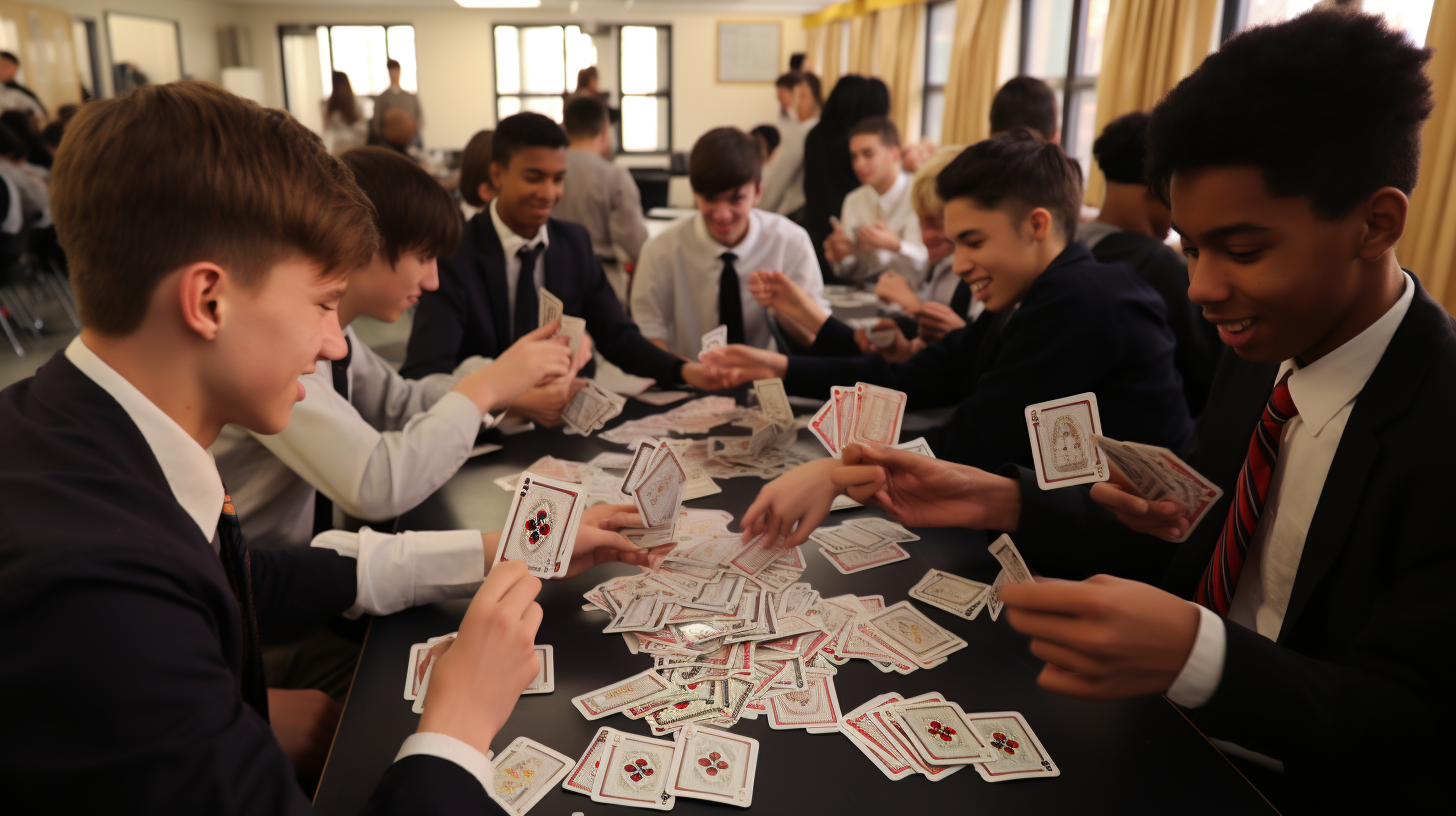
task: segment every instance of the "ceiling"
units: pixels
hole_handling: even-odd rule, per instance
[[[830,5],[833,0],[630,0],[633,11],[692,11],[766,13],[812,13]],[[460,8],[454,0],[304,0],[297,5],[408,8]],[[603,15],[627,10],[629,0],[579,0],[578,14]],[[538,11],[557,11],[568,14],[572,0],[542,0]],[[218,0],[230,4],[257,5],[280,5],[279,0]],[[501,10],[481,9],[487,12]]]

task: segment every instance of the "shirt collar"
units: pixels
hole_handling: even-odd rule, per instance
[[[517,234],[502,221],[497,211],[498,199],[493,199],[489,206],[489,214],[507,259],[513,257],[523,246],[533,248],[539,243],[542,247],[549,247],[548,231],[545,223],[540,227],[536,236],[530,239],[523,238]]]
[[[1317,437],[1326,424],[1347,404],[1358,396],[1381,359],[1413,300],[1415,287],[1407,274],[1402,295],[1386,313],[1361,333],[1313,363],[1302,367],[1292,358],[1281,364],[1276,381],[1290,371],[1289,392],[1298,410],[1302,425],[1311,435]]]
[[[116,400],[140,431],[159,464],[176,500],[197,525],[207,541],[213,541],[224,500],[224,487],[212,456],[183,429],[133,385],[92,351],[77,337],[66,348],[65,355],[76,367]]]
[[[729,247],[720,243],[708,232],[703,215],[699,212],[694,218],[694,231],[699,240],[703,242],[713,254],[715,258],[726,252],[732,252],[738,259],[743,259],[752,249],[763,229],[760,223],[761,214],[759,210],[755,208],[749,212],[749,223],[747,232],[742,240],[735,246]]]
[[[898,174],[896,180],[890,189],[879,198],[882,210],[887,212],[895,208],[907,192],[910,186],[911,175],[902,170]]]

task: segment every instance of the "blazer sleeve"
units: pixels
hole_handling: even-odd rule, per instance
[[[676,383],[682,359],[656,346],[643,336],[634,322],[627,315],[591,250],[584,228],[575,226],[581,233],[575,237],[577,263],[581,271],[577,279],[582,283],[582,316],[586,321],[588,330],[604,356],[627,373],[668,383]]]
[[[412,755],[393,763],[384,775],[363,812],[364,816],[392,816],[397,813],[412,816],[454,816],[458,814],[505,814],[504,810],[490,797],[477,779],[464,769],[445,759],[427,755]]]
[[[963,396],[964,380],[970,372],[975,343],[970,331],[963,329],[948,333],[942,343],[928,347],[901,363],[891,363],[879,354],[861,354],[852,357],[790,356],[784,379],[787,392],[794,396],[826,398],[832,385],[850,385],[863,381],[906,392],[911,410],[952,405]],[[811,351],[814,356],[826,352],[822,349],[846,349],[854,345],[852,329],[832,317],[822,328]]]
[[[452,372],[458,361],[461,343],[468,318],[466,304],[468,294],[463,278],[466,271],[460,267],[469,265],[469,258],[458,255],[452,259],[439,261],[439,289],[423,293],[418,302],[404,363],[400,370],[402,377],[414,379],[430,374]]]

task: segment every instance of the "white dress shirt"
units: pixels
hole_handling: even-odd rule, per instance
[[[912,287],[917,287],[926,275],[928,253],[921,241],[919,220],[910,197],[911,174],[901,171],[893,185],[882,197],[870,184],[863,185],[850,192],[843,201],[840,221],[851,240],[857,240],[857,229],[881,221],[902,239],[898,251],[880,249],[856,252],[836,265],[837,272],[843,279],[857,281],[868,280],[887,270],[893,270],[902,275]]]
[[[719,325],[718,301],[725,251],[735,254],[734,267],[739,280],[745,343],[758,348],[776,350],[766,310],[755,301],[747,288],[751,274],[759,269],[780,271],[813,298],[828,313],[831,307],[823,296],[823,281],[808,233],[784,216],[757,209],[750,211],[748,231],[736,247],[725,247],[710,236],[701,213],[678,221],[645,243],[634,279],[631,298],[632,314],[644,338],[663,341],[673,353],[695,360],[700,350],[702,335]]]
[[[806,202],[804,187],[804,148],[807,134],[820,120],[816,117],[782,128],[780,144],[764,170],[763,179],[763,195],[759,205],[760,209],[785,215],[790,215],[804,206]]]
[[[357,617],[361,613],[390,614],[412,605],[471,596],[483,581],[486,559],[480,534],[474,531],[424,532],[390,536],[365,530],[358,534],[333,531],[315,543],[357,559],[359,594],[347,617]],[[67,347],[64,354],[79,370],[112,396],[137,426],[159,464],[177,502],[217,550],[219,545],[216,534],[225,494],[223,484],[211,456],[186,431],[76,337]],[[396,760],[412,754],[430,754],[456,763],[482,780],[490,778],[491,762],[469,745],[439,733],[422,740],[418,734],[406,740]]]
[[[482,423],[490,428],[495,418],[483,415],[472,399],[453,390],[461,375],[488,362],[485,358],[470,357],[452,374],[433,374],[418,380],[406,380],[358,338],[351,327],[343,330],[353,350],[346,370],[350,395],[347,399],[334,390],[331,361],[320,361],[312,374],[300,378],[306,389],[305,399],[295,405],[289,425],[279,434],[262,435],[234,425],[226,426],[210,449],[238,510],[246,537],[252,547],[307,546],[313,536],[315,495],[320,492],[334,503],[335,510],[366,521],[384,521],[412,509],[441,486],[467,461]]]
[[[492,200],[489,206],[490,217],[503,248],[508,297],[507,312],[509,319],[510,336],[514,338],[516,329],[514,325],[517,282],[521,261],[516,253],[523,247],[535,248],[539,244],[543,249],[537,254],[532,278],[538,292],[544,285],[544,259],[549,243],[547,226],[543,224],[533,238],[527,239],[520,236],[503,223],[497,211],[498,200]]]
[[[1402,296],[1383,316],[1354,338],[1306,367],[1291,359],[1282,363],[1274,383],[1290,371],[1289,391],[1298,413],[1285,424],[1268,494],[1231,599],[1228,619],[1275,641],[1280,633],[1307,536],[1329,470],[1357,397],[1378,364],[1413,300],[1415,288],[1407,275]],[[1170,700],[1189,709],[1204,705],[1214,695],[1221,679],[1226,649],[1224,623],[1215,612],[1195,603],[1200,613],[1199,631],[1187,662],[1167,693]],[[1277,761],[1224,742],[1219,746],[1266,765],[1283,767]]]

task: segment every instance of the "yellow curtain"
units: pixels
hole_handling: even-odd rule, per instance
[[[1095,132],[1099,135],[1106,124],[1121,115],[1138,110],[1149,110],[1180,80],[1200,64],[1213,46],[1220,8],[1219,0],[1110,0],[1098,85]],[[1085,201],[1100,207],[1106,181],[1093,162],[1089,169]]]
[[[882,9],[876,12],[878,74],[888,86],[891,100],[890,118],[895,122],[907,142],[918,138],[919,115],[921,105],[920,80],[923,51],[920,21],[923,16],[923,7],[917,4]]]
[[[867,75],[874,75],[876,66],[874,65],[875,51],[874,47],[876,19],[875,14],[860,14],[849,19],[849,31],[850,45],[849,50],[848,73]]]
[[[823,97],[827,98],[841,73],[841,65],[840,60],[842,31],[845,26],[839,21],[835,20],[824,25],[823,30],[822,60],[817,65],[819,72]]]
[[[989,136],[989,107],[997,88],[996,84],[1004,19],[1010,5],[1010,0],[957,0],[955,26],[949,75],[945,90],[945,108],[941,140],[942,144],[971,144]]]
[[[824,56],[823,51],[827,26],[820,25],[805,28],[805,40],[806,68],[815,74],[822,75],[824,63]]]
[[[1445,305],[1449,311],[1456,310],[1456,213],[1456,102],[1452,98],[1456,91],[1456,49],[1450,45],[1456,42],[1456,2],[1437,2],[1434,9],[1425,44],[1435,52],[1427,70],[1433,82],[1435,110],[1423,129],[1421,174],[1412,201],[1404,235],[1397,247],[1401,265],[1414,271],[1436,299]]]

